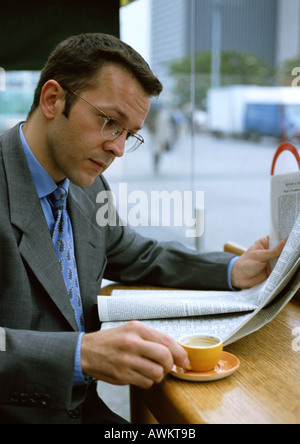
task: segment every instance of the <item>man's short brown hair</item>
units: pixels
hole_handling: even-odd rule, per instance
[[[88,89],[96,86],[95,78],[104,64],[108,62],[121,64],[138,80],[145,92],[150,97],[155,97],[159,95],[163,88],[161,83],[153,73],[149,66],[142,56],[130,46],[123,42],[119,39],[111,35],[96,33],[89,33],[70,37],[59,44],[50,55],[48,60],[42,71],[37,87],[35,91],[33,104],[29,113],[29,116],[38,108],[42,89],[45,83],[51,79],[55,80],[63,87],[76,92],[78,94]],[[66,105],[64,113],[67,118],[71,108],[76,99],[72,94],[66,92]]]

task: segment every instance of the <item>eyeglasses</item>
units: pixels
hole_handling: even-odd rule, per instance
[[[137,150],[144,142],[144,138],[140,135],[134,133],[127,129],[123,127],[122,123],[118,120],[109,116],[104,112],[73,91],[67,88],[63,87],[63,89],[76,96],[101,113],[104,121],[101,129],[101,133],[102,137],[106,139],[106,141],[113,141],[122,135],[125,130],[127,133],[125,145],[125,149],[126,153],[131,153]]]

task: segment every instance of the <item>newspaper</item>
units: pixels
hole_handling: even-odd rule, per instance
[[[300,171],[296,172],[277,175],[271,177],[271,184],[270,205],[271,209],[270,228],[270,248],[275,247],[282,240],[286,240],[288,237],[295,223],[300,212]],[[271,262],[272,270],[276,264],[276,260]]]
[[[215,335],[221,338],[226,346],[227,345],[258,330],[272,320],[293,297],[300,287],[300,216],[299,216],[288,238],[286,245],[269,278],[263,283],[249,290],[230,292],[211,291],[145,290],[114,290],[111,296],[98,296],[98,314],[104,330],[119,326],[131,320],[140,320],[148,325],[165,333],[177,340],[184,335],[199,333]]]

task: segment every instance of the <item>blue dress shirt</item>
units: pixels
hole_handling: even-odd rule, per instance
[[[47,197],[56,190],[58,186],[47,172],[41,165],[33,154],[24,136],[21,124],[20,129],[20,135],[24,151],[28,164],[40,201],[48,225],[50,234],[52,235],[55,225],[55,221],[51,205]],[[75,362],[73,382],[74,385],[82,385],[88,383],[89,379],[83,374],[81,367],[81,346],[82,338],[84,333],[81,333],[78,340],[75,357]],[[69,180],[65,179],[60,185],[68,192],[69,188]],[[72,235],[72,241],[74,241]]]

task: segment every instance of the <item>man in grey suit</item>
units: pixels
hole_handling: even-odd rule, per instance
[[[281,254],[282,246],[268,250],[268,238],[261,239],[239,259],[224,253],[199,254],[175,243],[161,243],[141,237],[129,228],[121,225],[100,227],[96,221],[98,193],[109,189],[102,174],[116,158],[123,156],[125,148],[136,149],[142,142],[142,137],[137,134],[143,125],[150,107],[150,97],[159,95],[162,86],[145,61],[131,48],[112,36],[97,34],[85,34],[65,40],[54,50],[42,72],[35,94],[33,106],[26,121],[7,132],[0,138],[0,189],[1,209],[0,216],[1,276],[0,305],[0,327],[5,336],[5,351],[0,353],[0,423],[121,423],[125,421],[112,413],[97,396],[95,379],[121,385],[132,384],[146,389],[161,381],[174,365],[187,367],[188,360],[184,350],[171,338],[136,321],[108,331],[101,331],[97,315],[97,298],[103,277],[128,284],[146,284],[191,289],[212,289],[249,288],[263,281],[269,274],[269,261]],[[56,233],[67,236],[69,249],[65,252],[63,236],[55,241]],[[63,268],[68,261],[67,278]]]

